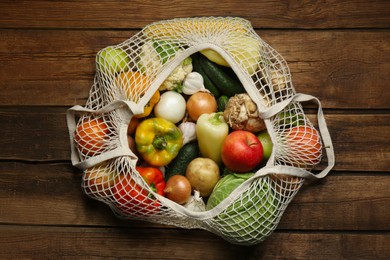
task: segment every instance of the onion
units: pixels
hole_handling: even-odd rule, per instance
[[[186,106],[188,113],[189,116],[192,121],[196,121],[200,116],[201,115],[206,113],[209,114],[217,111],[217,103],[215,98],[212,94],[205,92],[198,92],[192,95],[191,95],[187,102]]]
[[[186,107],[186,102],[183,96],[180,94],[174,91],[167,91],[162,94],[159,101],[154,107],[154,112],[156,117],[164,118],[165,119],[175,124],[182,120],[185,115]]]
[[[172,175],[174,176],[170,177],[166,183],[166,186],[164,190],[166,197],[171,200],[179,204],[184,204],[190,200],[191,196],[191,185],[187,178],[181,175]]]

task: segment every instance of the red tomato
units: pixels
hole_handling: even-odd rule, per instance
[[[308,126],[296,126],[291,128],[285,133],[289,158],[291,159],[293,165],[300,166],[312,166],[316,165],[321,162],[322,152],[322,145],[319,133],[315,128]]]
[[[114,198],[119,208],[122,212],[134,215],[147,215],[159,213],[161,205],[159,201],[155,198],[145,189],[144,189],[133,180],[130,175],[120,175],[116,181],[114,187],[112,191]],[[152,189],[156,189],[156,192],[161,195],[164,195],[165,182],[164,181],[161,172],[161,179],[160,176],[148,168],[153,168],[149,167],[145,170],[140,172],[141,175]],[[157,169],[157,171],[162,172]]]
[[[81,124],[78,125],[74,134],[74,140],[80,152],[84,155],[89,156],[93,156],[97,154],[102,152],[106,146],[109,133],[109,126],[105,123],[103,119],[99,118],[94,118],[90,119],[84,119]]]

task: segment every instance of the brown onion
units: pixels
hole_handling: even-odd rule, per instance
[[[184,204],[189,201],[189,200],[191,196],[191,185],[187,178],[185,176],[179,175],[172,175],[174,176],[170,177],[166,183],[166,186],[164,191],[167,198],[179,204]]]
[[[197,121],[200,115],[205,113],[209,114],[217,111],[217,103],[215,98],[212,94],[205,92],[198,92],[192,95],[191,95],[187,102],[186,106],[187,110],[189,116],[192,121]]]

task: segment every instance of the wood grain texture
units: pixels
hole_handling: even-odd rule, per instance
[[[121,1],[56,1],[40,0],[0,1],[0,259],[251,259],[337,259],[390,259],[390,192],[390,140],[390,73],[390,1],[383,0],[319,1],[240,1],[151,1],[147,0]],[[259,35],[283,56],[289,65],[295,89],[300,92],[314,95],[321,100],[336,152],[336,166],[325,179],[312,182],[307,181],[287,208],[276,230],[265,242],[253,247],[235,246],[209,232],[201,230],[188,230],[149,222],[122,220],[115,217],[109,207],[84,195],[81,189],[81,171],[70,164],[69,136],[65,116],[66,110],[73,105],[85,105],[95,72],[95,55],[102,48],[120,43],[133,35],[149,23],[164,19],[194,16],[237,16],[249,19]],[[310,118],[315,121],[313,105],[309,103],[306,107]]]
[[[323,3],[319,1],[259,1],[253,0],[241,2],[232,0],[222,1],[207,1],[203,0],[193,1],[147,1],[143,0],[129,1],[49,1],[1,1],[0,6],[0,28],[7,28],[140,28],[154,21],[182,17],[207,16],[237,16],[249,19],[256,28],[381,28],[388,28],[390,23],[388,12],[390,5],[388,1],[379,0],[371,1],[340,1],[334,0]]]
[[[383,109],[390,109],[390,88],[386,87],[390,79],[390,33],[386,31],[375,31],[359,30],[349,31],[339,30],[333,31],[259,30],[258,34],[285,58],[289,65],[296,91],[314,95],[321,99],[324,108]],[[137,31],[93,31],[27,30],[0,30],[0,35],[4,40],[0,42],[0,61],[3,65],[0,74],[0,89],[2,94],[0,98],[0,105],[62,105],[66,106],[78,104],[85,105],[95,72],[95,57],[97,52],[106,46],[120,43],[133,35]]]
[[[106,259],[183,259],[187,260],[210,259],[241,259],[245,260],[264,259],[308,259],[308,255],[313,259],[386,259],[390,256],[388,248],[390,237],[388,233],[350,233],[344,232],[336,234],[332,233],[302,233],[276,232],[265,242],[255,246],[245,247],[232,245],[210,233],[204,231],[169,229],[170,230],[152,229],[83,228],[67,227],[1,226],[0,241],[1,248],[0,257],[4,258],[21,259],[35,257],[43,259],[61,258],[70,259],[89,259],[93,258]],[[355,246],[359,246],[359,250],[356,250]],[[310,245],[305,248],[301,245]]]
[[[33,109],[29,107],[5,107],[0,109],[0,122],[2,122],[3,133],[0,137],[0,142],[5,145],[0,151],[0,160],[47,161],[70,160],[70,142],[68,130],[66,123],[66,108],[60,107],[37,107]],[[387,114],[326,114],[326,118],[329,130],[331,134],[335,152],[336,160],[335,170],[352,171],[388,171],[390,167],[390,141],[387,136],[390,130],[390,116]],[[28,149],[20,149],[20,147],[28,147]]]
[[[0,223],[6,224],[80,226],[103,226],[157,228],[155,227],[168,228],[168,226],[136,221],[118,220],[105,204],[89,198],[81,191],[81,171],[74,168],[68,163],[35,164],[28,163],[2,162],[0,166],[0,218]],[[380,174],[363,175],[355,173],[342,173],[332,172],[329,176],[320,181],[308,182],[302,188],[286,210],[278,227],[281,230],[328,230],[373,231],[390,230],[390,210],[388,206],[390,202],[390,195],[388,191],[390,183],[390,175]]]

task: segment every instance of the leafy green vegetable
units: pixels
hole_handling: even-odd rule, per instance
[[[215,221],[223,227],[226,233],[239,234],[243,241],[254,241],[260,237],[264,238],[271,233],[276,226],[277,216],[277,198],[265,178],[256,183],[238,199],[216,217]],[[231,192],[255,174],[252,173],[238,174],[233,173],[225,176],[218,182],[208,200],[206,208],[208,211],[216,206],[231,194]]]
[[[230,195],[233,191],[235,189],[241,184],[254,175],[254,173],[250,173],[238,174],[230,173],[225,176],[218,182],[214,188],[214,189],[208,200],[207,206],[207,210],[209,210],[213,208]]]

